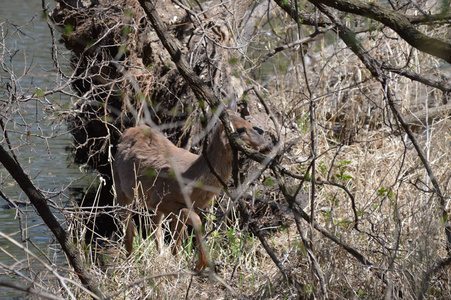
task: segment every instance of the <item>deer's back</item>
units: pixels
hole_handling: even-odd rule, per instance
[[[140,126],[127,129],[124,133],[118,146],[117,156],[125,162],[139,163],[141,167],[149,168],[153,168],[157,170],[163,168],[170,167],[174,164],[179,167],[182,167],[191,164],[198,156],[184,149],[177,147],[168,140],[164,135],[148,126]]]
[[[162,175],[172,169],[176,169],[177,172],[184,173],[198,158],[198,156],[184,149],[177,147],[173,144],[161,133],[147,126],[140,126],[127,129],[123,134],[119,143],[113,167],[116,181],[120,189],[126,193],[128,197],[133,197],[133,195],[129,195],[135,186],[137,180],[143,182],[147,182],[151,181],[149,177],[152,173],[162,180],[168,181],[165,183],[169,185],[172,177],[167,175],[163,176]]]

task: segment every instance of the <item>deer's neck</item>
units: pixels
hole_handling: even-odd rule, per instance
[[[200,178],[205,185],[221,188],[222,186],[220,182],[216,178],[208,165],[207,160],[216,173],[218,174],[223,181],[227,182],[231,174],[232,168],[232,164],[233,154],[226,135],[219,124],[214,128],[206,153],[201,155],[200,160],[201,158],[204,169],[206,170],[204,178]]]

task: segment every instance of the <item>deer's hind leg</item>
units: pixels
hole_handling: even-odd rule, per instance
[[[124,240],[125,245],[127,252],[127,256],[130,256],[132,252],[133,248],[133,245],[134,237],[138,236],[137,235],[137,230],[135,226],[132,221],[131,214],[130,217],[127,218],[126,223],[126,230]]]
[[[117,195],[117,200],[118,204],[122,207],[120,210],[120,218],[123,224],[125,224],[125,229],[124,242],[127,253],[127,257],[131,255],[133,248],[133,241],[135,236],[137,236],[137,230],[133,222],[132,217],[133,215],[131,211],[131,207],[130,207],[133,202],[133,198],[128,197],[121,189],[121,185],[120,183],[119,176],[115,175],[115,187]]]
[[[176,225],[173,227],[176,238],[176,242],[172,252],[177,252],[177,248],[180,249],[182,237],[183,228],[185,223],[193,227],[195,232],[196,239],[198,244],[198,260],[196,264],[195,270],[201,270],[207,268],[208,262],[207,255],[203,245],[202,228],[202,223],[200,218],[198,214],[192,210],[189,209],[184,205],[178,202],[173,201],[169,202],[161,202],[159,206],[159,210],[166,214],[172,213],[177,217],[178,214],[180,220],[173,220],[173,222],[177,222],[181,225]]]
[[[207,255],[203,245],[202,224],[201,220],[198,214],[192,210],[183,207],[180,211],[180,216],[182,220],[186,220],[186,223],[194,228],[197,244],[198,242],[198,260],[196,264],[195,271],[199,271],[207,267],[208,263]]]
[[[196,264],[195,270],[197,271],[207,268],[208,262],[207,255],[203,245],[202,224],[201,220],[198,214],[192,210],[185,208],[181,208],[178,217],[176,217],[176,220],[173,220],[173,224],[172,231],[176,239],[173,251],[174,256],[180,252],[182,240],[187,230],[185,224],[191,225],[194,229],[196,239],[198,247],[198,260]]]
[[[156,210],[155,212],[155,216],[152,217],[152,225],[155,226],[155,240],[158,252],[161,253],[162,251],[164,242],[162,232],[162,223],[164,219],[165,215],[163,212]]]

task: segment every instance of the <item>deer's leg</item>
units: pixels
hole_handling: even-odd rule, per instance
[[[126,222],[126,228],[124,240],[125,245],[127,252],[127,256],[130,256],[132,252],[133,248],[133,241],[135,236],[137,236],[137,230],[135,226],[132,221],[132,217],[130,213],[125,222]]]
[[[208,264],[207,256],[202,242],[202,234],[201,230],[202,226],[201,220],[197,213],[189,209],[183,204],[178,202],[172,201],[168,201],[166,202],[162,201],[159,205],[158,209],[162,212],[168,215],[171,213],[176,215],[179,214],[179,220],[178,222],[182,225],[173,225],[174,233],[176,236],[176,243],[175,248],[173,252],[177,252],[177,247],[180,248],[183,229],[184,227],[184,223],[190,225],[194,228],[197,242],[199,245],[198,259],[195,270],[201,270],[206,268]],[[177,222],[177,218],[176,217],[174,221]]]
[[[207,256],[203,244],[202,233],[201,231],[202,227],[202,223],[200,218],[197,213],[187,208],[182,208],[180,211],[181,220],[186,220],[186,223],[194,228],[196,238],[198,245],[199,250],[198,255],[198,259],[195,270],[198,271],[206,268],[208,264]]]
[[[179,251],[180,253],[181,245],[182,241],[186,230],[185,221],[180,218],[180,215],[175,215],[174,213],[173,219],[171,223],[171,232],[172,232],[175,243],[172,249],[173,256],[174,255],[178,255]]]
[[[127,253],[127,256],[130,256],[133,248],[133,241],[135,236],[137,236],[137,230],[132,220],[132,214],[129,208],[122,208],[120,213],[120,217],[122,221],[125,225],[125,231],[124,242]],[[117,192],[118,202],[121,206],[126,206],[131,204],[132,200],[126,196],[123,192]]]
[[[159,252],[160,254],[162,251],[163,243],[162,226],[162,222],[164,218],[164,213],[157,210],[155,216],[152,217],[152,222],[155,227],[156,227],[155,232],[155,238],[157,249]]]
[[[128,256],[132,253],[134,236],[137,236],[137,230],[134,224],[133,225],[132,213],[127,208],[123,208],[122,210],[121,208],[121,217],[122,221],[125,225],[125,231],[124,242],[127,253],[127,257]]]

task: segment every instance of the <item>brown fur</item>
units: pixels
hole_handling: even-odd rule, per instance
[[[194,228],[200,251],[196,269],[200,270],[207,266],[207,256],[201,242],[201,220],[193,208],[204,209],[214,196],[220,192],[222,185],[212,173],[203,154],[197,155],[174,145],[160,132],[147,126],[141,126],[128,129],[123,133],[113,165],[115,184],[118,202],[122,206],[130,205],[136,196],[144,199],[148,208],[155,209],[156,215],[151,219],[157,227],[155,235],[158,249],[161,250],[162,243],[161,224],[165,215],[173,214]],[[213,131],[206,155],[215,171],[226,182],[231,175],[232,151],[222,125],[217,124]],[[264,152],[270,150],[270,145],[251,124],[242,119],[233,112],[228,111],[234,127],[240,132],[241,139],[254,149]],[[137,235],[136,229],[132,223],[130,210],[124,209],[122,218],[126,223],[125,243],[128,254],[132,251],[133,238]],[[177,235],[174,252],[178,252],[181,245],[182,233],[182,227],[181,222],[172,222],[176,225],[172,229]],[[148,176],[153,172],[155,177]]]

